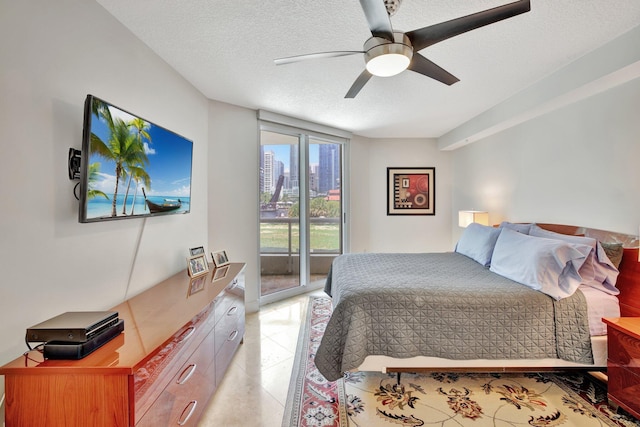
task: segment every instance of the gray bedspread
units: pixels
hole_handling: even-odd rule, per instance
[[[331,382],[360,365],[368,355],[384,355],[399,358],[406,358],[420,355],[453,359],[522,359],[555,358],[587,364],[593,363],[585,297],[579,290],[571,297],[556,301],[546,295],[498,275],[463,255],[454,252],[421,254],[345,254],[335,259],[324,290],[332,297],[334,310],[315,357],[316,367]]]

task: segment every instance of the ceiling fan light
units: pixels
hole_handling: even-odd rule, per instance
[[[407,69],[410,61],[406,56],[399,54],[384,54],[371,59],[366,65],[367,70],[373,75],[383,77],[394,76]]]
[[[407,69],[410,63],[414,51],[411,47],[401,43],[387,43],[373,47],[365,53],[366,69],[373,75],[383,77],[387,77],[396,75]]]

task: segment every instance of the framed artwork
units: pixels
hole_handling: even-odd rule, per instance
[[[203,254],[205,253],[204,248],[205,247],[202,246],[198,247],[190,248],[190,256],[194,256],[198,255]]]
[[[192,278],[190,281],[188,296],[190,296],[194,294],[203,290],[205,286],[206,280],[206,276],[204,275],[199,275],[199,276]]]
[[[205,254],[201,254],[193,256],[187,258],[188,269],[188,273],[190,277],[196,277],[205,274],[209,272],[209,268],[207,260]]]
[[[229,265],[224,265],[226,266],[219,267],[214,270],[213,275],[212,281],[216,281],[226,277],[229,267]]]
[[[229,260],[225,250],[220,250],[222,251],[212,252],[212,259],[214,264],[216,268],[219,267],[229,264]]]
[[[425,167],[421,168],[415,167],[395,168],[389,167],[387,170],[387,215],[435,215],[435,167]]]

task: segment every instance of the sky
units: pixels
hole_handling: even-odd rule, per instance
[[[190,197],[190,189],[193,142],[166,129],[148,122],[150,126],[148,132],[151,138],[151,143],[145,145],[149,163],[145,168],[151,179],[151,188],[145,188],[147,195]],[[115,162],[107,160],[90,152],[89,163],[100,162],[100,175],[103,179],[98,183],[94,183],[94,188],[109,194],[113,194],[115,183]],[[99,119],[94,115],[91,122],[91,132],[95,134],[106,143],[109,137],[109,131],[105,122]],[[127,122],[135,117],[112,106],[110,110],[114,121],[118,116]]]

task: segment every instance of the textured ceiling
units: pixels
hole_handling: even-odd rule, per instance
[[[359,55],[314,60],[277,66],[272,62],[276,58],[334,50],[360,50],[371,34],[358,0],[286,0],[264,1],[252,0],[97,0],[100,4],[208,98],[254,109],[262,109],[335,127],[368,137],[439,137],[571,62],[640,24],[640,0],[532,0],[530,12],[460,35],[425,49],[419,52],[461,80],[451,87],[410,71],[389,78],[373,77],[354,100],[343,97],[364,67],[363,57]],[[509,0],[404,0],[399,10],[391,19],[394,30],[408,31],[509,3]]]

